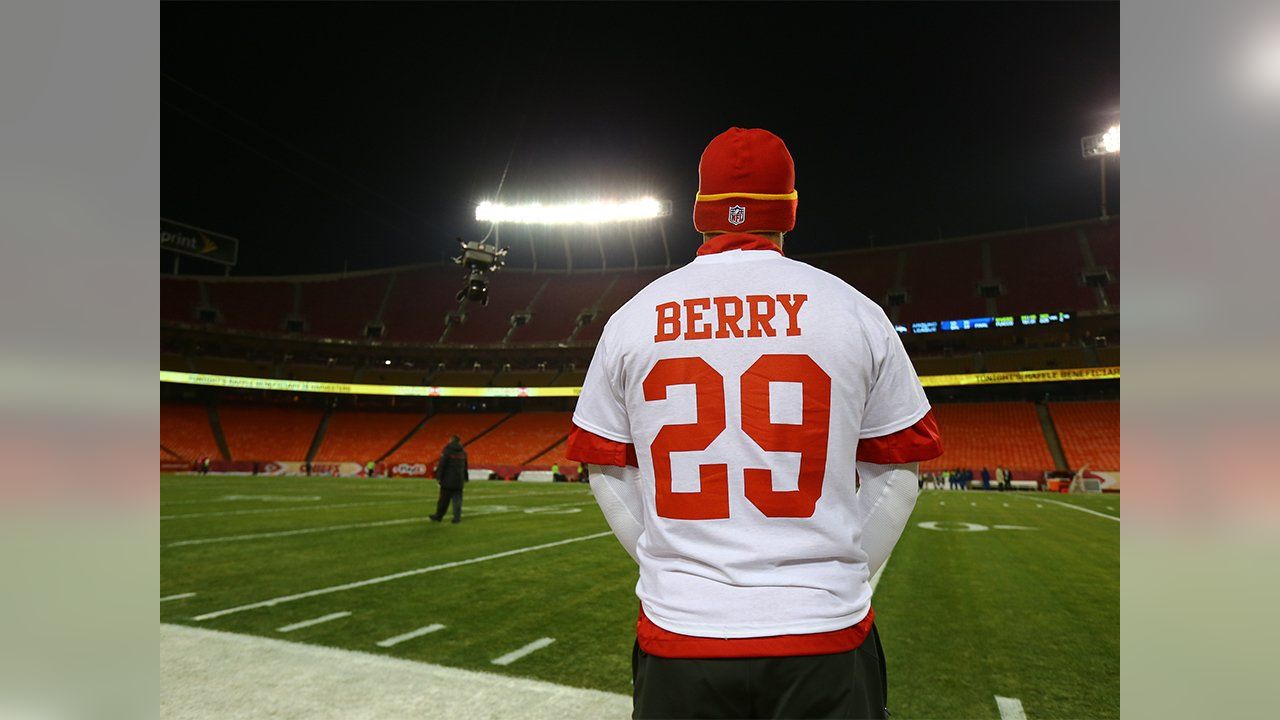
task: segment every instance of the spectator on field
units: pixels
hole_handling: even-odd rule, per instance
[[[376,476],[376,463],[371,460],[366,463],[365,468],[365,473],[366,477],[372,477]]]
[[[199,463],[199,474],[203,475],[207,475],[209,471],[210,467],[210,459],[208,456],[204,456]]]
[[[460,441],[459,436],[454,435],[443,450],[435,471],[435,476],[440,486],[440,492],[436,513],[429,516],[431,521],[440,522],[451,503],[453,506],[453,524],[460,523],[463,491],[464,485],[468,480],[467,454]]]
[[[980,474],[982,482],[982,486],[984,490],[990,490],[991,486],[991,472],[987,467],[983,467]]]
[[[579,463],[577,470],[577,482],[588,482],[589,473],[585,463]]]
[[[561,473],[558,463],[552,466],[551,470],[553,477],[553,482],[567,482],[567,477]]]

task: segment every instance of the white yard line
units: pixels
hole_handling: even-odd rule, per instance
[[[1026,720],[1026,716],[1022,705],[1019,699],[995,696],[996,703],[1002,720]]]
[[[178,547],[269,538],[273,538],[350,529],[375,527],[414,523],[425,523],[429,521],[424,517],[415,517],[383,521],[307,528],[294,530],[215,537],[178,541],[167,543],[164,547]]]
[[[522,647],[492,660],[491,664],[502,666],[506,666],[536,651],[551,645],[555,640],[551,638],[544,637],[529,643]]]
[[[277,597],[262,601],[216,611],[195,616],[193,620],[202,621],[254,609],[273,606],[301,599],[359,588],[438,571],[487,561],[613,535],[611,531],[598,533],[506,551],[480,557],[435,565],[349,583],[321,588],[296,594]]]
[[[303,621],[287,625],[277,628],[277,632],[288,632],[320,624],[334,620],[347,617],[353,614],[349,611],[342,611]]]
[[[1098,512],[1072,504],[1048,499],[1040,498],[1039,502],[1049,503],[1097,516],[1109,519],[1117,522],[1121,521],[1119,517]]]
[[[163,547],[177,547],[284,537],[306,534],[417,523],[426,523],[427,519],[422,516],[418,517],[306,528],[289,530],[192,539],[167,543]],[[518,512],[522,510],[529,514],[551,513],[556,510],[585,505],[596,505],[595,499],[574,503],[565,503],[527,508],[520,506],[500,506],[480,505],[464,511],[464,516],[478,516]],[[529,512],[537,508],[540,512]]]
[[[323,505],[304,505],[285,507],[261,508],[161,515],[160,520],[259,514],[287,512],[309,510],[309,511],[358,507],[402,504],[406,503],[437,502],[437,497],[405,497],[400,500],[391,500]],[[469,500],[527,497],[556,496],[562,493],[535,492],[521,493],[512,492],[487,495],[464,495],[464,501]]]
[[[294,507],[283,507],[204,512],[200,513],[186,513],[174,515],[160,515],[161,520],[258,514],[300,511],[310,511],[356,507],[400,504],[405,503],[435,502],[435,499],[426,498],[395,501],[383,501],[322,505],[302,505]]]
[[[445,628],[444,624],[433,624],[390,638],[377,642],[376,645],[384,648],[388,648],[403,642],[436,632]]]
[[[176,600],[184,599],[196,596],[196,593],[192,592],[186,593],[173,595],[160,598],[160,603]]]
[[[378,652],[361,652],[302,644],[275,638],[256,637],[174,625],[161,625],[159,643],[159,716],[197,720],[279,720],[286,717],[313,720],[364,720],[412,717],[559,720],[570,718],[621,720],[631,717],[631,696],[552,684],[547,682],[417,662]]]

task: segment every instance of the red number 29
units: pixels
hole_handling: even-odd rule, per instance
[[[807,355],[767,354],[758,359],[740,378],[742,429],[763,451],[800,453],[800,467],[796,490],[774,491],[771,469],[744,468],[744,488],[747,499],[767,517],[811,517],[823,489],[829,435],[831,380],[825,371]],[[666,400],[668,386],[694,384],[697,403],[697,422],[663,426],[651,445],[656,485],[656,506],[658,516],[676,519],[720,519],[729,517],[727,463],[699,465],[701,485],[699,492],[673,493],[670,452],[705,450],[726,428],[723,376],[700,358],[671,358],[658,361],[643,382],[645,401]],[[802,421],[799,425],[771,422],[769,384],[776,382],[793,382],[802,385]]]

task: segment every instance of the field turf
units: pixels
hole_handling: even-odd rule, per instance
[[[473,482],[467,487],[462,524],[428,523],[436,492],[435,482],[403,479],[280,478],[161,476],[161,621],[349,649],[628,694],[636,606],[634,565],[610,534],[585,485]],[[1107,718],[1119,715],[1119,497],[926,491],[877,586],[874,604],[889,666],[890,705],[894,718],[1000,718],[994,696],[1019,699],[1028,718]],[[504,666],[491,661],[543,637],[555,641]],[[377,643],[438,623],[445,628],[385,647]],[[279,628],[339,613],[351,614],[287,632]]]

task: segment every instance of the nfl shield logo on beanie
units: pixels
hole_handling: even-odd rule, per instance
[[[706,146],[699,163],[699,185],[694,205],[694,226],[700,233],[743,232],[744,227],[750,232],[788,232],[794,228],[798,195],[794,186],[795,170],[792,158],[781,138],[765,130],[733,127],[717,136]]]

